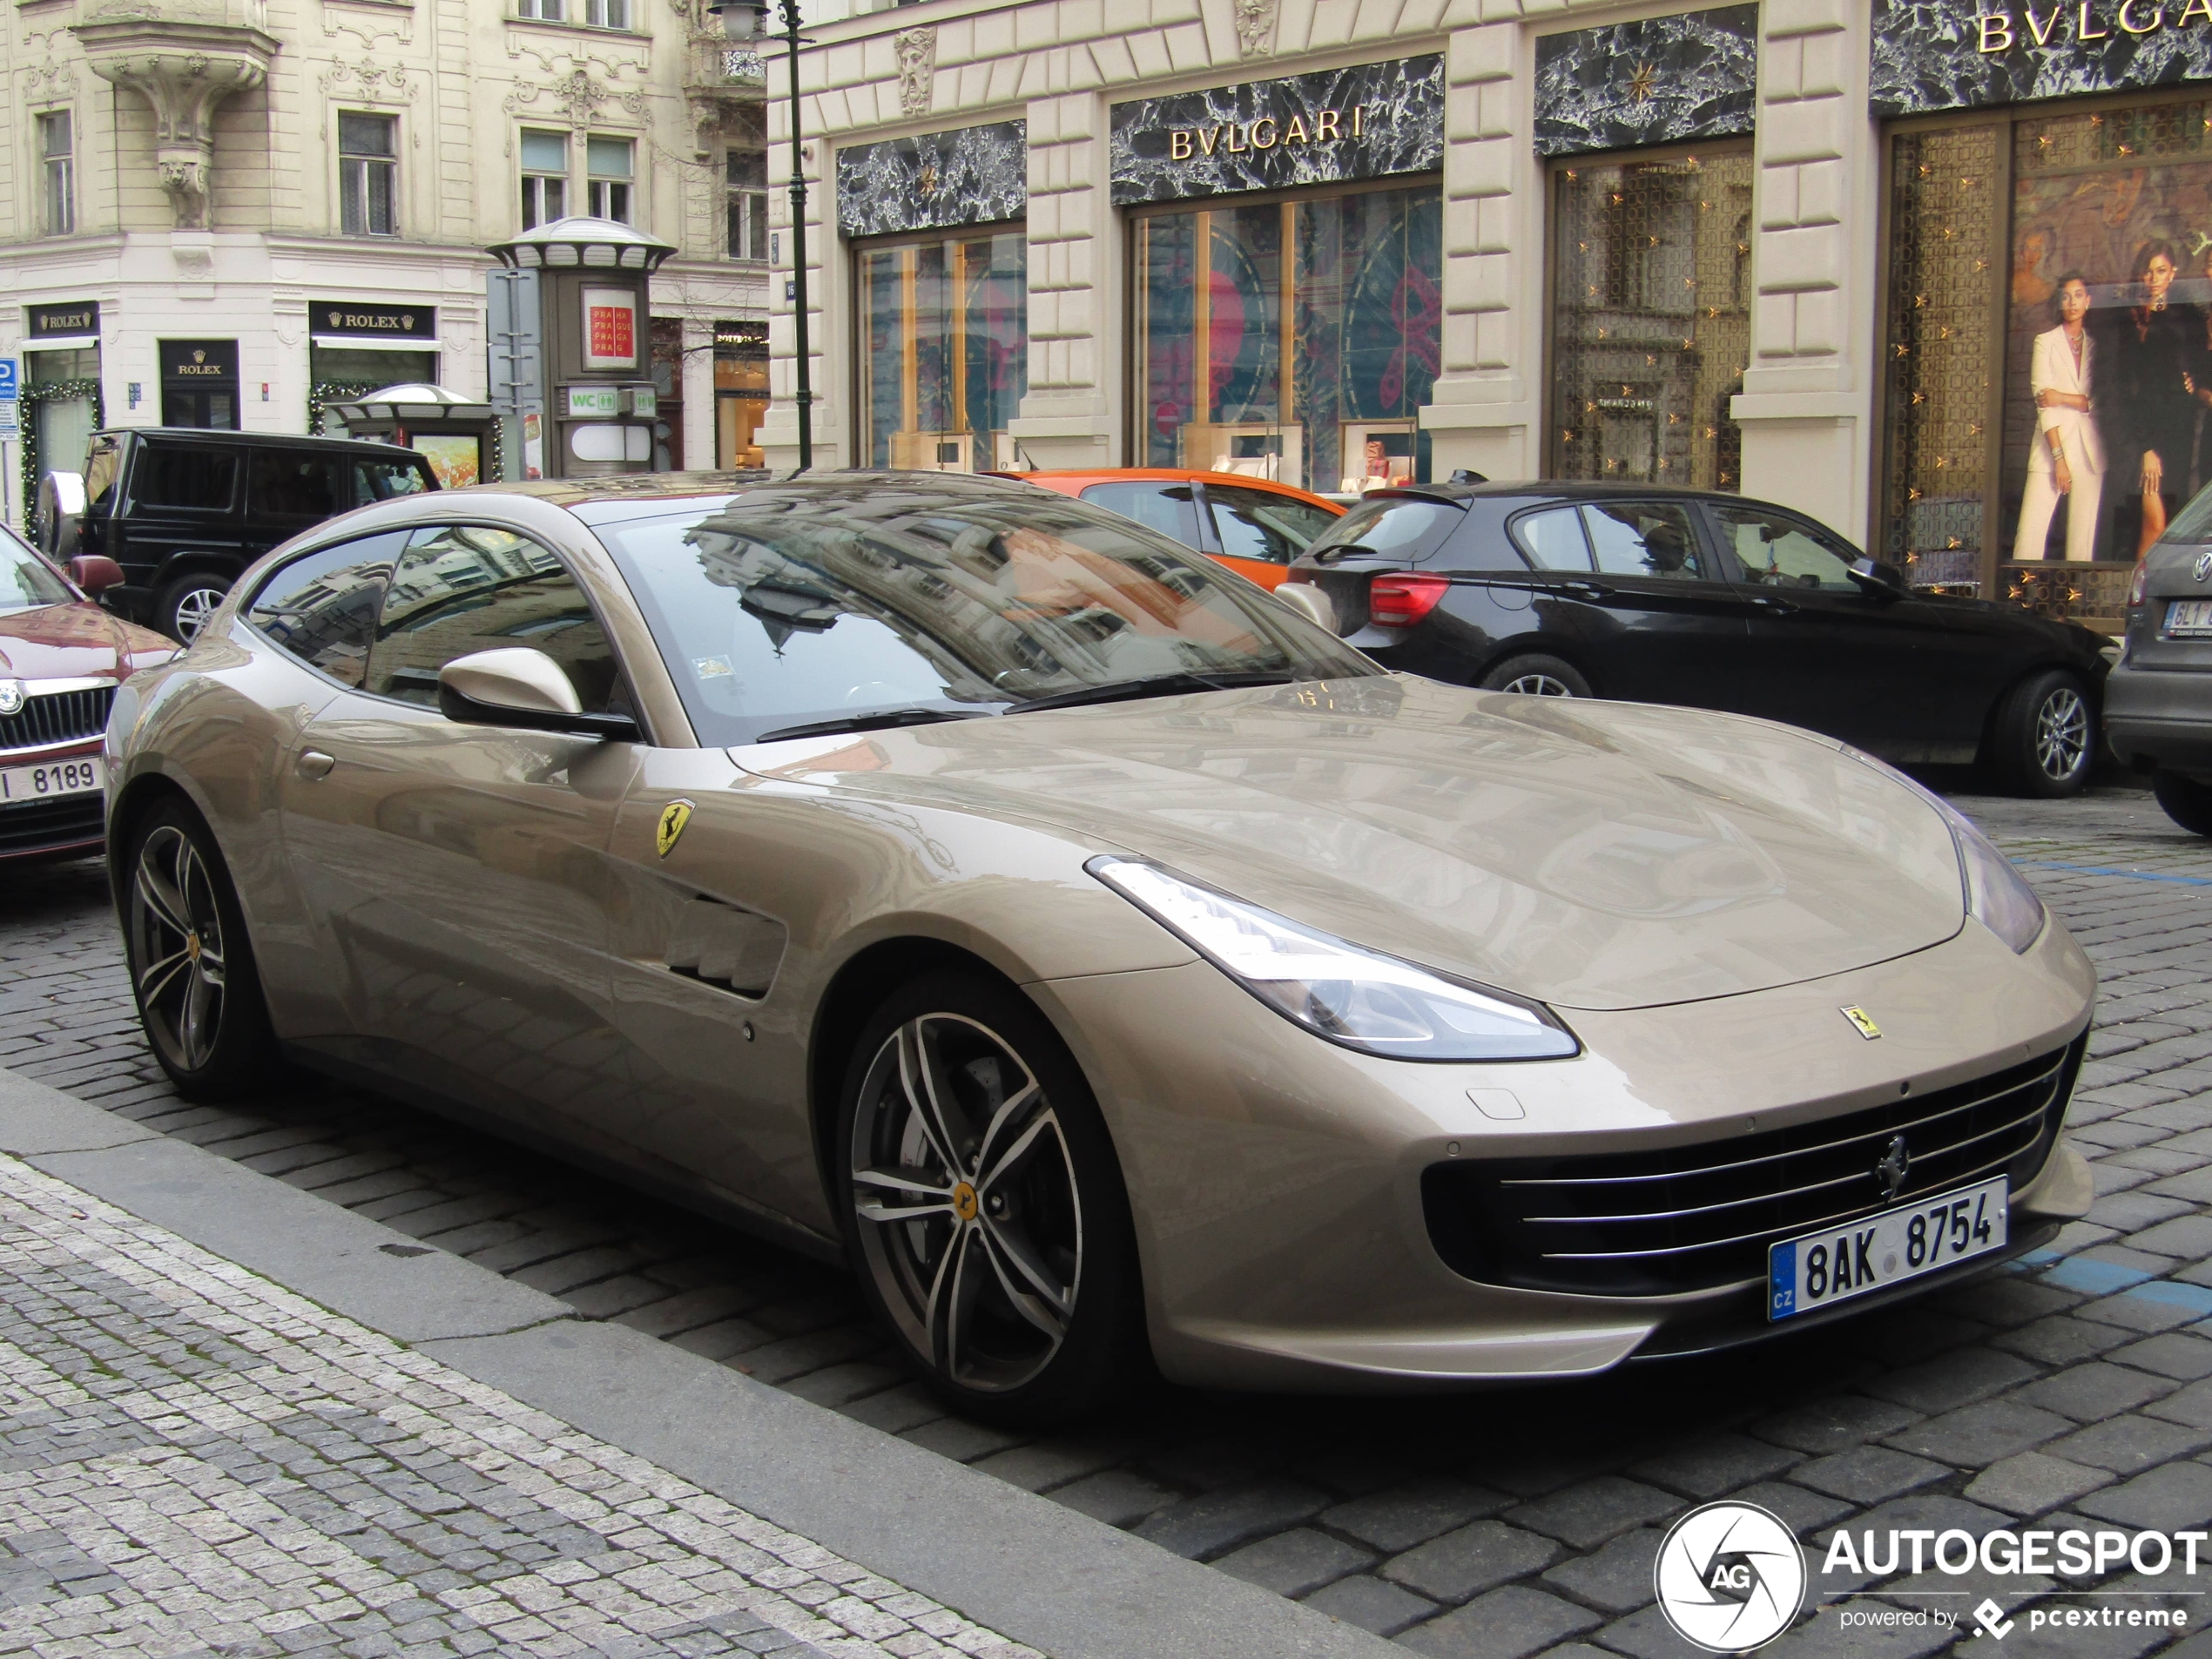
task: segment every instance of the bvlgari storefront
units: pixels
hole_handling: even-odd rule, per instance
[[[1127,211],[1130,308],[1130,464],[1242,473],[1332,493],[1428,476],[1428,442],[1418,422],[1440,370],[1441,292],[1443,59],[1435,55],[1114,105],[1111,114],[1111,199]]]
[[[2189,495],[2212,482],[2212,91],[2185,83],[2212,78],[2212,2],[2094,0],[1961,9],[1892,0],[1876,10],[1870,100],[1885,126],[1882,430],[1874,513],[1889,557],[1906,563],[1915,582],[2023,600],[2047,612],[2108,623],[2121,614],[2135,559]]]

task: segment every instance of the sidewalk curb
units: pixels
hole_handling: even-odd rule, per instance
[[[442,1251],[393,1256],[384,1246],[421,1251],[408,1237],[186,1143],[163,1136],[0,1067],[0,1150],[433,1358],[1058,1659],[1386,1659],[1403,1649],[837,1413],[625,1327],[577,1319],[565,1304]]]

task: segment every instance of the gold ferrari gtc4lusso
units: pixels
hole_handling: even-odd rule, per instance
[[[186,1090],[232,1089],[280,1055],[423,1099],[848,1264],[914,1366],[963,1407],[1035,1419],[1078,1410],[1149,1364],[1184,1383],[1274,1388],[1399,1388],[1579,1373],[1797,1329],[1991,1269],[2087,1207],[2087,1166],[2059,1138],[2094,997],[2091,967],[2000,854],[1934,796],[1837,742],[1740,716],[1477,692],[1385,672],[1294,608],[1127,519],[1005,481],[876,473],[755,485],[698,474],[444,492],[372,506],[319,527],[257,564],[182,657],[129,682],[108,731],[111,862],[140,1012],[160,1062]]]

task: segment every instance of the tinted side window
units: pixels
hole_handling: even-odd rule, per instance
[[[1592,570],[1591,555],[1577,509],[1571,505],[1550,509],[1522,516],[1511,525],[1511,534],[1534,565],[1542,570],[1587,571]]]
[[[371,461],[354,463],[354,495],[348,505],[366,504],[395,496],[422,493],[432,486],[415,462]]]
[[[135,502],[147,506],[205,511],[226,511],[234,499],[239,458],[236,451],[201,447],[170,448],[150,443],[144,446],[133,472],[131,493]]]
[[[1316,537],[1333,525],[1338,515],[1298,499],[1266,491],[1209,482],[1206,489],[1217,533],[1224,553],[1234,556],[1286,564]]]
[[[1672,502],[1622,502],[1585,505],[1581,510],[1599,571],[1613,574],[1692,580],[1712,578],[1703,564],[1687,509]]]
[[[248,511],[255,515],[320,519],[334,516],[351,503],[341,500],[337,463],[327,458],[309,456],[277,449],[258,449],[251,453],[248,471]]]
[[[1107,509],[1162,533],[1193,550],[1202,549],[1195,495],[1191,486],[1136,482],[1094,485],[1082,491],[1081,500]]]
[[[356,688],[361,685],[381,601],[395,563],[408,538],[401,530],[346,543],[312,553],[280,567],[266,579],[246,611],[246,620],[272,642],[336,680]]]
[[[114,506],[111,498],[118,469],[120,446],[118,439],[109,437],[94,440],[89,448],[84,483],[88,513],[107,512]]]
[[[377,694],[435,705],[440,670],[449,661],[477,651],[509,647],[533,647],[551,658],[567,672],[584,711],[601,713],[617,708],[618,675],[613,651],[579,586],[551,552],[535,543],[499,529],[455,526],[417,531],[396,567],[384,599],[364,689]]]

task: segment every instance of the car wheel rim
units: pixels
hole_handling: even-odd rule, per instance
[[[939,1012],[909,1020],[887,1038],[871,1062],[858,1103],[848,1156],[851,1199],[867,1268],[901,1335],[939,1375],[968,1388],[998,1393],[1022,1386],[1046,1369],[1065,1340],[1080,1291],[1083,1231],[1072,1156],[1053,1105],[1035,1076],[1008,1042],[975,1020]]]
[[[185,1072],[203,1069],[211,1059],[219,1035],[226,1001],[226,954],[211,873],[190,837],[165,824],[154,831],[142,845],[132,876],[130,909],[135,987],[145,1027],[166,1059]]]
[[[180,596],[175,612],[177,631],[181,640],[188,644],[193,640],[225,597],[223,590],[196,586]]]
[[[1508,693],[1548,697],[1571,697],[1575,694],[1564,682],[1548,674],[1533,672],[1521,675],[1507,682],[1500,689]]]
[[[2074,777],[2087,759],[2089,745],[2087,709],[2082,698],[2070,687],[2063,687],[2049,694],[2039,709],[2034,738],[2036,763],[2044,774],[2054,781],[2066,781]]]

